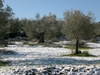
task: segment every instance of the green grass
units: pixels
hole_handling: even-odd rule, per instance
[[[35,46],[37,44],[27,44],[30,46]]]
[[[35,44],[27,44],[30,46],[43,46],[43,44],[42,43],[39,43]]]
[[[88,57],[97,57],[94,55],[92,55],[87,52],[88,51],[82,51],[84,52],[77,54],[72,54],[74,53],[70,54],[66,54],[61,56],[75,56]]]
[[[85,46],[77,48],[80,50],[86,50],[93,49],[93,48]],[[67,46],[63,48],[71,49],[75,49],[75,46]]]
[[[5,61],[1,61],[0,59],[0,66],[5,66],[11,62]]]

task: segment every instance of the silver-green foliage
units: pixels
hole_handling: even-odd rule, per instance
[[[87,15],[83,14],[80,10],[70,10],[72,11],[68,11],[64,12],[64,18],[65,22],[63,26],[63,31],[68,37],[76,40],[80,39],[84,39],[91,36],[93,32],[94,28],[93,30],[93,24],[92,26],[93,19],[92,21],[93,17],[89,14]]]
[[[15,13],[13,13],[11,8],[9,8],[11,7],[7,5],[5,8],[3,5],[3,0],[0,0],[0,42],[4,37],[4,36],[7,32],[9,28],[9,22],[12,17],[12,15]]]
[[[80,10],[70,10],[72,11],[68,11],[64,13],[64,18],[65,22],[63,28],[63,30],[62,30],[70,39],[74,39],[76,42],[75,54],[79,54],[78,48],[79,46],[79,40],[82,39],[86,39],[92,36],[93,32],[94,31],[92,21],[93,23],[93,17],[92,17],[90,12],[88,15],[83,14]]]

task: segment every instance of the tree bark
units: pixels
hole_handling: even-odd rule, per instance
[[[75,54],[78,54],[80,52],[78,50],[79,40],[76,40],[76,45]]]
[[[44,43],[44,32],[40,33],[39,34],[39,43]]]

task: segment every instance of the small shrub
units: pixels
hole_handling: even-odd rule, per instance
[[[86,42],[82,41],[79,41],[79,47],[83,47],[87,45]]]
[[[30,41],[34,42],[38,42],[38,39],[33,39]]]
[[[0,60],[0,66],[5,66],[11,62],[8,61],[4,61]]]
[[[63,55],[61,56],[75,56],[88,57],[96,57],[96,56],[89,54],[88,51],[82,51],[84,52],[79,51],[81,52],[77,54],[73,53],[66,55],[67,54]]]
[[[88,41],[94,43],[95,43],[99,42],[95,39],[93,38]]]
[[[3,39],[0,39],[0,47],[4,47],[8,45],[8,41]]]
[[[56,38],[52,38],[51,41],[52,42],[58,42],[60,41]]]
[[[87,51],[83,51],[82,54],[84,56],[89,56],[89,53]]]
[[[80,54],[83,52],[79,51],[77,52]]]
[[[24,45],[27,45],[28,43],[28,41],[22,41]]]

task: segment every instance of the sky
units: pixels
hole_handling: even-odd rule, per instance
[[[7,4],[12,8],[14,13],[15,13],[15,17],[22,19],[22,18],[26,18],[31,19],[35,18],[35,16],[38,12],[39,13],[41,17],[45,15],[47,15],[51,12],[52,14],[56,14],[57,18],[62,18],[63,20],[63,13],[67,10],[79,10],[83,12],[85,14],[86,14],[90,11],[93,13],[95,18],[96,18],[95,21],[99,22],[100,20],[100,0],[5,0],[4,5],[6,6]]]

